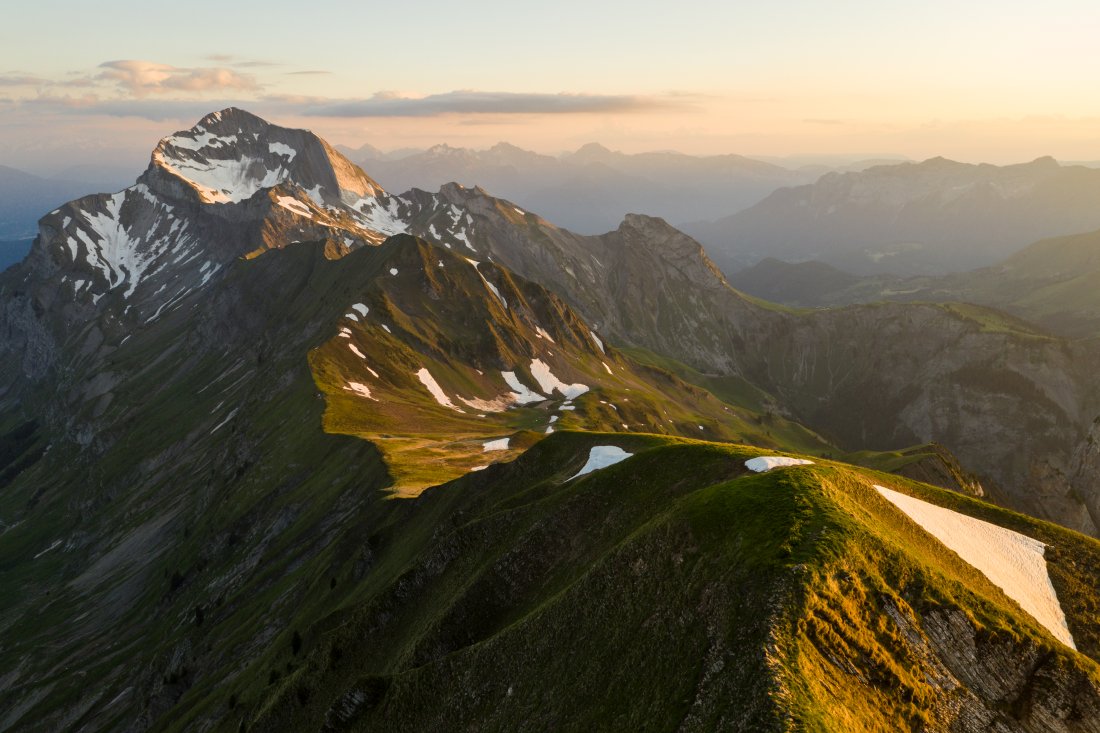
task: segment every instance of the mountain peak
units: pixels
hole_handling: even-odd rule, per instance
[[[233,107],[207,114],[191,129],[177,132],[161,140],[153,152],[150,167],[144,177],[151,189],[174,198],[196,198],[203,203],[225,204],[242,202],[260,191],[289,181],[298,184],[321,204],[342,200],[346,203],[382,193],[381,187],[329,145],[310,131],[280,127],[246,111]]]
[[[614,152],[600,143],[592,142],[584,145],[577,150],[573,155],[574,158],[585,160],[602,160],[614,155]]]

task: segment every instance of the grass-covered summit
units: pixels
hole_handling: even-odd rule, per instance
[[[828,461],[754,474],[743,465],[759,449],[653,436],[561,433],[542,441],[516,460],[424,492],[417,501],[396,505],[390,520],[365,539],[372,552],[372,574],[350,604],[300,632],[304,652],[288,648],[230,686],[248,730],[426,730],[1087,730],[1100,723],[1100,640],[1095,631],[1096,595],[1091,583],[1100,567],[1100,544],[1065,530],[912,481]],[[879,495],[876,483],[1030,535],[1048,545],[1048,568],[1080,652],[1061,645],[1002,591]],[[634,455],[615,465],[572,480],[593,445],[615,445]]]

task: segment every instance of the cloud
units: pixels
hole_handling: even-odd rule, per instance
[[[302,70],[300,71],[286,72],[286,75],[327,75],[333,73],[325,70]]]
[[[181,92],[242,91],[255,91],[261,88],[253,76],[222,67],[183,68],[142,60],[116,60],[100,64],[99,68],[104,70],[95,78],[114,84],[135,97]]]
[[[490,92],[462,90],[422,97],[403,96],[392,92],[381,92],[367,99],[355,100],[339,100],[308,107],[302,111],[306,116],[337,117],[429,117],[453,114],[575,114],[634,112],[681,105],[662,98],[619,95],[557,94]]]
[[[153,98],[131,99],[106,99],[94,94],[87,94],[82,96],[56,96],[44,95],[33,98],[10,101],[10,107],[32,110],[37,114],[46,114],[80,116],[128,117],[141,118],[157,122],[169,120],[196,121],[212,111],[232,106],[242,106],[241,101],[222,99],[159,99]]]
[[[497,122],[507,115],[530,114],[574,114],[642,111],[661,107],[682,107],[691,103],[684,99],[670,101],[664,97],[605,96],[576,94],[537,94],[456,92],[419,98],[392,92],[384,92],[364,100],[335,99],[319,96],[281,94],[237,94],[233,85],[222,86],[222,81],[191,73],[196,71],[147,62],[112,62],[103,67],[111,72],[110,82],[98,81],[99,89],[76,90],[72,93],[40,93],[36,96],[12,99],[10,105],[43,114],[142,118],[158,122],[166,120],[194,121],[215,110],[231,106],[243,107],[263,116],[273,117],[396,118],[405,117],[424,118],[452,114],[472,115],[465,122],[484,124]],[[103,86],[119,85],[125,95],[117,96]],[[219,94],[198,94],[205,91],[223,92]]]
[[[48,80],[38,77],[28,75],[8,74],[0,74],[0,87],[33,86],[39,86],[49,84]]]
[[[229,64],[235,67],[245,68],[280,66],[282,64],[275,62],[260,60],[248,60],[232,54],[210,54],[202,58],[205,60],[221,64]]]

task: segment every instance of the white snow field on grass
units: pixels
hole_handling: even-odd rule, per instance
[[[548,398],[532,391],[525,385],[521,383],[516,375],[514,371],[502,371],[501,373],[506,383],[513,391],[514,402],[520,405],[544,401]]]
[[[595,446],[590,449],[589,458],[580,471],[569,479],[570,481],[584,475],[620,462],[634,455],[616,446]]]
[[[508,450],[509,448],[510,438],[509,437],[488,441],[483,444],[483,452],[498,451]]]
[[[459,412],[463,412],[449,398],[426,368],[421,368],[415,375],[428,390],[439,404],[443,406]]]
[[[530,372],[539,385],[543,392],[550,394],[556,389],[569,400],[574,399],[589,391],[589,386],[582,384],[566,384],[553,375],[548,364],[538,359],[531,361]]]
[[[357,382],[348,382],[345,388],[347,390],[376,401],[378,400],[373,397],[370,390],[367,386]]]
[[[764,472],[779,467],[802,465],[812,465],[813,461],[788,457],[776,456],[769,456],[765,457],[757,457],[745,461],[746,468],[755,472]]]
[[[982,573],[1061,642],[1072,648],[1076,647],[1047,570],[1044,544],[1023,534],[875,485],[876,490],[922,528]]]

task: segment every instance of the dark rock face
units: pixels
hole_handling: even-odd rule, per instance
[[[1098,532],[1081,499],[1100,494],[1100,482],[1083,474],[1070,481],[1071,457],[1100,408],[1097,381],[1089,365],[1095,363],[1095,349],[1087,344],[1069,343],[1054,338],[993,331],[945,306],[881,304],[822,311],[785,318],[772,332],[746,350],[756,358],[747,375],[776,395],[798,418],[850,448],[884,449],[933,441],[944,444],[968,469],[977,473],[989,494],[1002,503],[1094,535]],[[1083,495],[1075,498],[1072,485]]]
[[[1093,421],[1084,438],[1073,452],[1066,473],[1066,483],[1076,499],[1083,502],[1094,525],[1100,527],[1100,489],[1097,489],[1097,476],[1100,476],[1100,416]]]
[[[925,663],[935,668],[936,677],[946,693],[943,714],[950,722],[949,730],[964,733],[995,731],[1031,733],[1082,731],[1100,731],[1100,685],[1081,670],[1069,668],[1062,659],[1035,646],[996,638],[980,638],[961,610],[951,609],[929,614],[920,619],[920,632],[916,633],[901,614],[891,613],[892,618],[909,631],[907,637]]]

